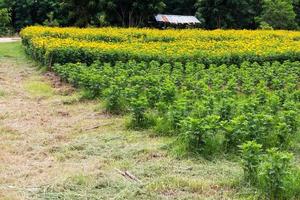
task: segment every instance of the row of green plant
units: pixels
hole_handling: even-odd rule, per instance
[[[283,61],[287,60],[294,61],[298,61],[300,54],[300,32],[292,31],[258,31],[236,30],[217,30],[213,31],[197,30],[169,30],[165,31],[153,29],[119,28],[103,28],[93,29],[63,28],[35,27],[29,27],[22,30],[21,35],[23,43],[28,53],[41,62],[48,65],[55,63],[64,64],[81,62],[89,65],[96,61],[114,63],[118,61],[127,62],[131,60],[150,62],[155,60],[161,63],[190,62],[195,62],[208,65],[213,64],[221,65],[224,64],[240,64],[245,61],[256,62]]]
[[[171,29],[167,30],[152,29],[146,28],[117,28],[113,27],[99,28],[87,28],[83,29],[71,27],[64,28],[60,28],[37,26],[33,26],[25,28],[21,32],[23,42],[27,44],[32,38],[39,37],[45,37],[65,39],[71,39],[85,41],[94,41],[117,42],[172,42],[182,40],[188,40],[204,41],[208,42],[213,40],[218,41],[231,41],[246,40],[250,41],[259,39],[264,40],[272,40],[276,39],[281,40],[292,40],[297,41],[300,37],[300,32],[292,31],[271,31],[255,30],[257,31],[249,30],[213,30],[213,31],[198,29],[181,29],[175,30]]]
[[[282,64],[278,62],[259,64],[245,62],[239,66],[233,65],[211,66],[207,69],[203,64],[189,63],[184,65],[180,63],[162,65],[155,61],[148,63],[139,63],[133,61],[126,63],[119,62],[115,65],[98,63],[88,66],[84,64],[77,64],[55,65],[53,69],[65,80],[79,87],[87,89],[93,97],[102,97],[106,102],[106,108],[108,112],[116,114],[131,113],[130,127],[139,129],[151,128],[158,133],[172,135],[178,138],[174,145],[177,152],[195,152],[207,157],[228,152],[235,152],[242,143],[249,141],[255,141],[262,145],[264,149],[273,148],[288,149],[292,146],[293,140],[299,133],[299,121],[300,93],[299,88],[300,62],[286,62]]]
[[[162,43],[158,42],[145,44],[136,42],[131,44],[130,42],[122,43],[92,42],[80,41],[69,39],[45,38],[33,38],[26,47],[28,53],[32,55],[35,59],[45,64],[50,65],[57,63],[61,64],[81,62],[89,65],[96,61],[115,63],[117,61],[127,62],[131,60],[150,62],[155,60],[161,63],[190,62],[196,62],[208,65],[213,64],[221,65],[222,64],[240,64],[245,61],[255,62],[280,61],[282,62],[286,60],[298,61],[300,54],[299,42],[293,41],[272,40],[244,41],[224,42],[212,41],[208,42],[182,41],[171,43]]]

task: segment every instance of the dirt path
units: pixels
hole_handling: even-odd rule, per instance
[[[11,37],[9,38],[0,38],[0,43],[14,42],[22,40],[18,37]]]
[[[0,63],[0,199],[6,197],[8,198],[25,199],[29,193],[39,189],[42,185],[56,181],[66,173],[83,169],[87,170],[95,165],[85,160],[84,162],[77,161],[76,165],[68,163],[58,162],[51,152],[57,148],[61,143],[67,143],[72,134],[78,131],[78,124],[83,129],[98,125],[105,120],[105,116],[94,112],[94,107],[98,104],[91,102],[83,104],[69,105],[65,105],[69,97],[63,95],[71,95],[72,88],[58,84],[52,86],[53,80],[53,76],[41,76],[30,64],[26,63],[21,66],[12,60]]]

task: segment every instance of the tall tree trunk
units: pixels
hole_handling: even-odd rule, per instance
[[[217,22],[217,28],[220,29],[221,29],[221,17],[222,16],[218,15]]]
[[[130,12],[129,10],[128,17],[128,26],[131,27],[134,25],[134,21],[133,14],[134,11],[132,9]]]

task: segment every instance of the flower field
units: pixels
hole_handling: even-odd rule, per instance
[[[24,43],[27,47],[29,53],[37,59],[46,64],[58,63],[63,64],[70,62],[82,62],[90,64],[97,60],[103,62],[127,61],[132,60],[149,62],[155,60],[161,63],[166,63],[183,62],[181,63],[193,62],[202,63],[207,65],[212,64],[240,64],[245,61],[255,62],[276,61],[297,61],[300,56],[300,33],[289,31],[237,31],[231,30],[227,31],[221,30],[212,31],[196,30],[169,30],[165,31],[148,29],[127,29],[113,28],[91,29],[30,27],[23,30],[21,34]]]

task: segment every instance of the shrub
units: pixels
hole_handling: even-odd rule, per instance
[[[195,118],[189,117],[182,121],[182,127],[181,132],[182,132],[181,136],[182,140],[187,147],[188,151],[197,152],[201,153],[203,156],[210,157],[220,153],[223,148],[224,138],[222,134],[219,129],[220,129],[220,116],[216,115],[210,115],[203,118]]]
[[[254,141],[249,141],[240,146],[242,162],[243,167],[245,175],[245,180],[249,181],[251,184],[255,185],[257,184],[257,180],[258,168],[261,162],[262,150],[262,145],[257,143]]]
[[[292,183],[290,178],[292,175],[292,165],[291,161],[293,157],[292,154],[284,152],[280,152],[276,149],[271,149],[267,151],[264,159],[260,165],[259,170],[258,176],[259,182],[259,187],[263,193],[266,198],[272,200],[283,200],[291,198],[289,191],[292,186]]]
[[[139,97],[131,100],[130,104],[132,115],[131,121],[129,123],[129,128],[138,129],[143,129],[148,128],[153,125],[154,121],[153,118],[151,118],[149,113],[147,113],[148,106],[148,102],[146,97],[142,96]]]
[[[167,104],[163,102],[160,102],[158,106],[160,106],[159,110],[160,110],[159,114],[159,118],[156,125],[156,131],[166,134],[172,133],[174,135],[180,131],[182,123],[181,123],[188,115],[191,109],[189,105],[190,102],[189,102],[186,98],[182,97],[177,99],[170,105],[165,105]]]
[[[125,110],[126,109],[125,106],[126,106],[124,101],[125,101],[123,97],[122,90],[119,86],[115,85],[111,85],[109,88],[104,91],[105,101],[106,102],[105,105],[106,111],[113,114],[122,114]]]
[[[0,36],[3,35],[10,34],[11,32],[11,25],[10,27],[11,20],[11,16],[9,10],[5,8],[3,9],[0,8]]]
[[[242,162],[245,176],[244,175],[244,179],[254,186],[258,188],[261,192],[261,198],[271,200],[282,200],[295,199],[300,197],[300,181],[300,173],[299,169],[296,169],[292,164],[293,155],[290,153],[279,151],[278,149],[274,148],[266,150],[266,154],[262,149],[262,145],[257,143],[253,141],[250,141],[240,146]]]
[[[300,168],[293,168],[291,172],[291,176],[290,176],[288,181],[289,183],[289,187],[287,189],[287,193],[290,195],[288,196],[293,196],[296,200],[296,198],[300,198]]]
[[[263,30],[273,30],[273,27],[269,24],[267,22],[261,21],[263,22],[260,22],[259,28]]]
[[[297,28],[296,21],[295,22],[296,16],[296,14],[293,8],[293,1],[291,0],[264,0],[263,2],[261,15],[260,17],[262,21],[269,24],[273,27],[277,29],[290,29]]]

